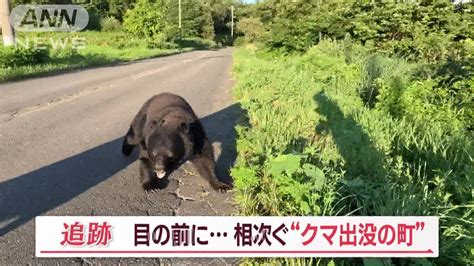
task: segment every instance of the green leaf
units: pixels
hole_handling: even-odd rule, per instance
[[[314,183],[314,188],[318,190],[322,188],[324,186],[326,179],[323,171],[315,166],[310,164],[304,164],[303,167],[304,172],[306,175],[307,176],[311,178],[311,179]]]
[[[274,176],[280,175],[281,173],[285,172],[290,176],[294,173],[300,168],[301,156],[297,155],[289,154],[285,155],[280,155],[275,158],[270,162],[269,167],[269,173]]]
[[[259,180],[256,176],[255,171],[256,170],[246,167],[238,167],[231,170],[231,174],[234,180],[234,184],[236,188],[241,189],[250,189],[258,186]]]
[[[328,262],[327,266],[335,266],[335,264],[334,260],[332,260]]]
[[[308,203],[305,201],[301,201],[300,204],[300,209],[302,210],[303,214],[307,215],[310,211],[310,207]]]

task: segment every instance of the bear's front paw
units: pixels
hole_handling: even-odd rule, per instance
[[[166,178],[159,179],[157,178],[153,178],[153,179],[146,182],[142,183],[142,187],[146,192],[157,191],[161,190],[166,188],[169,182],[170,181]]]
[[[142,187],[145,191],[146,192],[154,192],[160,190],[160,186],[159,186],[158,182],[153,182],[152,181],[148,182],[144,183],[143,182]]]
[[[224,193],[233,188],[232,185],[224,183],[225,182],[217,181],[216,181],[211,183],[212,187],[217,191]]]

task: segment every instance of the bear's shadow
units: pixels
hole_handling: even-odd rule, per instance
[[[226,183],[232,184],[232,178],[230,175],[230,170],[236,158],[236,137],[235,126],[239,117],[245,117],[239,104],[234,104],[230,106],[203,118],[200,119],[209,140],[213,143],[217,142],[220,143],[221,149],[220,153],[214,148],[214,153],[218,155],[216,166],[216,174],[220,180]]]
[[[123,137],[121,136],[115,139],[70,157],[43,167],[28,173],[12,178],[0,183],[0,237],[26,223],[35,217],[43,214],[71,200],[77,196],[113,176],[134,162],[137,158],[136,154],[127,158],[120,153]],[[235,124],[240,111],[242,110],[237,103],[211,114],[201,119],[202,123],[211,142],[221,142],[222,151],[217,161],[217,174],[222,181],[232,183],[229,171],[232,166],[236,156],[235,139]],[[140,183],[137,175],[137,185]]]

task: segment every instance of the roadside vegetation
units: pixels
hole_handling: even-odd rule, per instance
[[[334,259],[280,260],[287,263],[391,265],[474,265],[474,204],[473,200],[474,170],[473,157],[474,99],[474,48],[472,27],[465,26],[473,22],[472,5],[455,6],[448,2],[399,4],[363,3],[359,1],[292,1],[265,1],[244,9],[245,19],[240,19],[238,29],[241,35],[238,41],[243,46],[235,52],[235,95],[247,115],[247,120],[237,127],[237,162],[232,171],[241,215],[351,215],[440,216],[440,257],[436,259]]]
[[[95,66],[107,65],[120,62],[124,62],[156,57],[166,55],[199,49],[209,49],[216,47],[215,43],[198,38],[183,39],[181,43],[170,43],[166,46],[152,47],[146,41],[137,37],[129,36],[124,32],[99,32],[87,31],[89,32],[69,33],[53,33],[21,34],[19,38],[23,38],[30,41],[35,37],[43,38],[42,49],[35,49],[32,42],[30,48],[19,46],[0,49],[0,81],[12,80],[43,75],[49,73],[56,73],[62,71],[78,69]],[[72,40],[85,43],[84,49],[76,49],[70,45]],[[48,43],[50,36],[57,46],[59,42],[68,42],[64,47],[56,46],[58,48],[53,48],[50,42]],[[84,39],[74,39],[75,37]]]
[[[89,14],[89,23],[83,32],[53,32],[33,33],[17,32],[17,43],[15,47],[6,47],[0,46],[0,82],[19,79],[70,70],[149,58],[198,49],[211,49],[231,44],[229,27],[231,0],[183,0],[182,29],[178,29],[178,6],[177,1],[171,0],[149,1],[144,0],[132,1],[94,1],[90,3],[65,0],[60,4],[79,4],[85,7]],[[27,4],[31,1],[12,0],[13,7],[20,4]],[[41,4],[58,3],[57,1],[41,1]]]

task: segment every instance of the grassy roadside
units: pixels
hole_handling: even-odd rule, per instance
[[[441,106],[429,106],[416,102],[427,96],[411,95],[412,91],[417,93],[432,82],[430,78],[418,80],[415,76],[421,65],[394,58],[381,57],[374,61],[362,47],[355,46],[350,49],[343,43],[324,41],[302,55],[284,56],[241,48],[235,52],[235,95],[248,116],[248,125],[237,126],[237,163],[232,170],[241,214],[250,215],[431,215],[440,217],[440,259],[402,260],[403,264],[443,264],[472,265],[474,241],[472,234],[474,220],[473,185],[472,132],[466,131],[466,123],[457,111],[448,102]],[[400,98],[410,102],[404,110],[404,116],[394,117],[387,111],[391,94],[398,86],[408,88]],[[364,99],[364,89],[368,83],[381,84],[377,98],[380,103],[375,107],[370,107]],[[375,65],[379,72],[375,78],[371,70]],[[347,260],[349,264],[362,262],[358,260]],[[391,263],[390,258],[382,263]]]
[[[204,40],[198,38],[186,39],[176,43],[169,43],[165,45],[155,45],[145,40],[134,37],[126,33],[120,31],[114,32],[92,32],[64,33],[59,32],[51,33],[21,33],[17,38],[23,43],[27,43],[33,46],[35,42],[39,42],[48,48],[44,55],[37,60],[29,58],[19,59],[26,62],[16,63],[7,62],[7,66],[0,68],[0,82],[34,77],[48,74],[96,66],[110,65],[115,63],[132,61],[185,52],[197,49],[207,49],[216,47],[213,42]],[[73,49],[72,42],[78,41],[80,37],[85,44],[84,49]],[[60,45],[62,42],[64,46]]]

